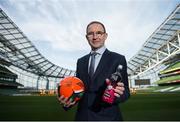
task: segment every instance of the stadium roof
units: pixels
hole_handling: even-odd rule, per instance
[[[151,57],[153,63],[153,59],[155,59],[158,55],[155,54],[161,53],[169,56],[169,54],[164,51],[165,52],[161,51],[160,53],[160,48],[161,49],[163,45],[167,45],[166,49],[163,49],[167,51],[169,47],[169,46],[167,43],[171,40],[176,37],[177,38],[177,35],[179,35],[180,25],[180,3],[176,8],[167,18],[152,34],[146,41],[143,45],[141,49],[128,61],[128,74],[135,75],[139,75],[137,74],[148,69],[150,67],[145,67],[150,63],[150,59]],[[180,45],[179,36],[176,40],[176,42],[171,42],[170,44],[171,46],[172,44],[174,48],[170,49],[169,53],[171,53],[175,48],[176,46],[180,51]],[[158,50],[159,52],[157,52]]]
[[[32,43],[11,19],[6,15],[4,11],[0,8],[0,61],[3,62],[1,61],[11,64],[24,70],[38,75],[40,76],[44,76],[57,78],[61,78],[65,76],[74,75],[75,75],[75,71],[71,70],[58,66],[54,64],[49,61],[43,56],[40,53]],[[178,33],[179,33],[180,27],[180,6],[179,4],[176,8],[159,27],[153,33],[146,41],[143,45],[141,49],[128,61],[128,74],[132,74],[135,75],[139,73],[140,68],[144,65],[144,67],[148,64],[149,59],[155,56],[156,51],[162,47],[162,45],[164,45]]]
[[[40,76],[44,76],[51,77],[60,78],[66,76],[70,76],[75,75],[75,71],[74,71],[60,67],[54,64],[49,61],[43,56],[40,53],[32,43],[10,18],[6,15],[4,11],[0,8],[0,60],[2,60],[8,62],[17,67],[26,71],[36,74]]]

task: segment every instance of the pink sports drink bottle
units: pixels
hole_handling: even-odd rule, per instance
[[[122,68],[122,65],[119,65],[117,68],[115,73],[111,74],[111,76],[109,80],[111,81],[107,84],[107,87],[104,92],[102,99],[103,101],[108,103],[111,104],[114,102],[115,98],[114,93],[115,93],[114,89],[117,85],[117,82],[121,81],[122,77],[120,72]]]

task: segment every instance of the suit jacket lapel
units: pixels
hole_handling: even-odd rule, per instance
[[[110,53],[107,49],[106,49],[101,58],[96,70],[94,75],[93,76],[92,81],[94,81],[94,79],[98,76],[99,72],[100,74],[103,69],[104,71],[104,67],[108,61],[109,58],[108,57]]]
[[[84,60],[84,65],[83,63],[84,67],[83,65],[84,69],[84,72],[86,76],[86,78],[85,83],[87,87],[89,83],[89,78],[88,67],[90,54],[88,54]]]
[[[85,69],[85,74],[89,75],[88,74],[88,66],[89,62],[90,54],[88,54],[87,57],[86,56],[84,63],[85,61],[84,65]]]

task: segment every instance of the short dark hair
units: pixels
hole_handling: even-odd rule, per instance
[[[106,33],[106,30],[104,24],[100,23],[102,22],[97,21],[93,21],[91,22],[87,25],[86,32],[87,33],[89,26],[96,23],[96,24],[100,24],[103,28],[105,33]]]

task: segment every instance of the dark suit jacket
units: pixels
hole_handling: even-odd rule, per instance
[[[122,120],[122,118],[118,104],[119,103],[124,101],[127,100],[130,95],[129,92],[128,82],[127,71],[127,66],[125,57],[121,55],[114,52],[111,52],[106,49],[102,56],[102,57],[98,65],[94,75],[90,80],[90,78],[88,74],[88,66],[90,54],[87,55],[77,60],[77,72],[76,76],[82,80],[84,82],[85,86],[85,92],[82,98],[79,102],[77,111],[75,119],[78,120]],[[115,72],[119,64],[123,66],[122,71],[121,69],[122,81],[125,86],[125,90],[123,95],[119,98],[116,98],[115,102],[111,105],[108,104],[102,101],[102,96],[104,91],[106,87],[105,79],[110,77],[111,74]]]

